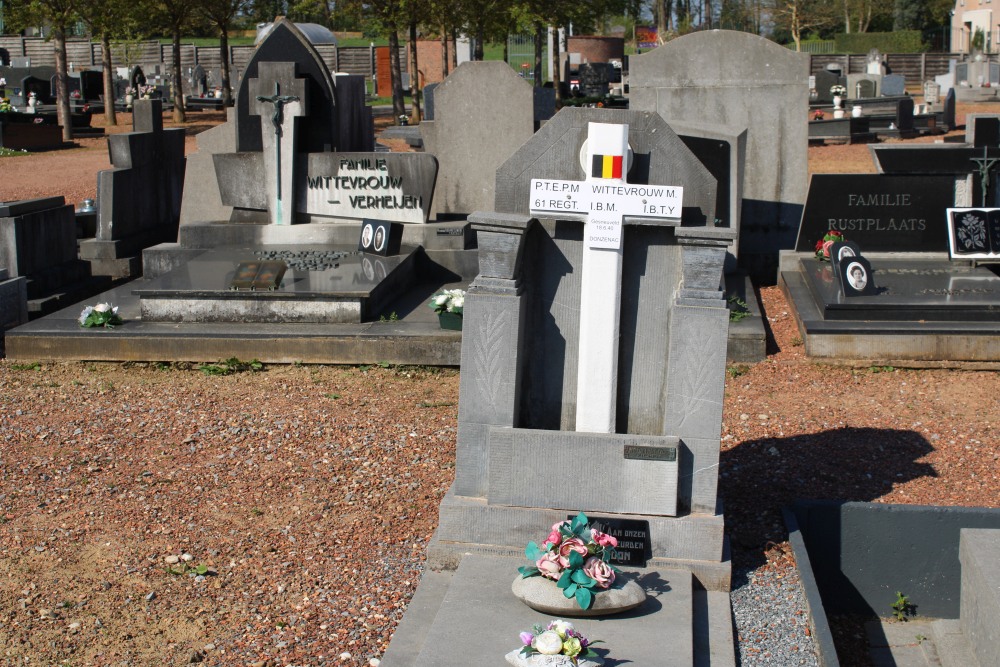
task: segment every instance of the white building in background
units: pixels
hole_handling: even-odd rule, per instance
[[[977,30],[981,30],[984,36],[984,51],[989,53],[998,51],[1000,44],[1000,13],[994,14],[994,0],[957,0],[952,14],[950,51],[954,52],[969,53],[972,49],[972,43]],[[995,0],[999,9],[1000,0]]]

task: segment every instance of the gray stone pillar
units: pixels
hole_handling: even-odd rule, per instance
[[[489,426],[515,427],[518,418],[516,394],[521,372],[520,352],[524,309],[518,277],[524,234],[532,219],[525,216],[477,213],[469,218],[478,235],[480,271],[466,295],[461,360],[459,421],[454,492],[460,496],[485,497],[488,491],[489,465],[487,434]]]

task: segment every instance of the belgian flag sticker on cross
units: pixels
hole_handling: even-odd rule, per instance
[[[592,158],[592,169],[590,174],[592,178],[615,179],[622,179],[623,159],[623,155],[606,155],[594,154]]]

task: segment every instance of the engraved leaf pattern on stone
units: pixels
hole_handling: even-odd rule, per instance
[[[502,386],[503,374],[502,349],[501,342],[509,325],[510,314],[505,311],[498,313],[488,313],[481,319],[480,335],[478,336],[474,356],[480,379],[478,386],[483,398],[495,413]]]
[[[685,373],[680,389],[681,410],[676,423],[679,429],[683,427],[688,418],[699,419],[705,408],[704,403],[709,402],[719,404],[722,396],[714,397],[709,394],[718,385],[711,380],[713,372],[721,372],[716,369],[716,364],[709,363],[710,360],[706,358],[696,365],[697,373]],[[704,350],[716,350],[718,334],[709,334],[699,347]]]
[[[985,220],[967,212],[963,217],[957,230],[957,236],[964,250],[968,250],[978,248],[985,246],[986,232]]]

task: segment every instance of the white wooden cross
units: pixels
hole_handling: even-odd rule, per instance
[[[585,181],[570,181],[549,179],[531,179],[530,213],[548,217],[585,219],[580,316],[576,414],[576,431],[615,433],[616,422],[617,372],[621,292],[623,216],[681,219],[683,187],[672,186],[628,184],[625,179],[628,168],[628,125],[590,122],[588,126],[588,139],[584,147],[587,177]]]
[[[264,164],[267,182],[269,221],[276,225],[291,224],[293,218],[295,197],[294,187],[295,149],[295,118],[306,115],[306,79],[295,79],[295,63],[259,63],[258,78],[250,80],[250,114],[261,116]]]

